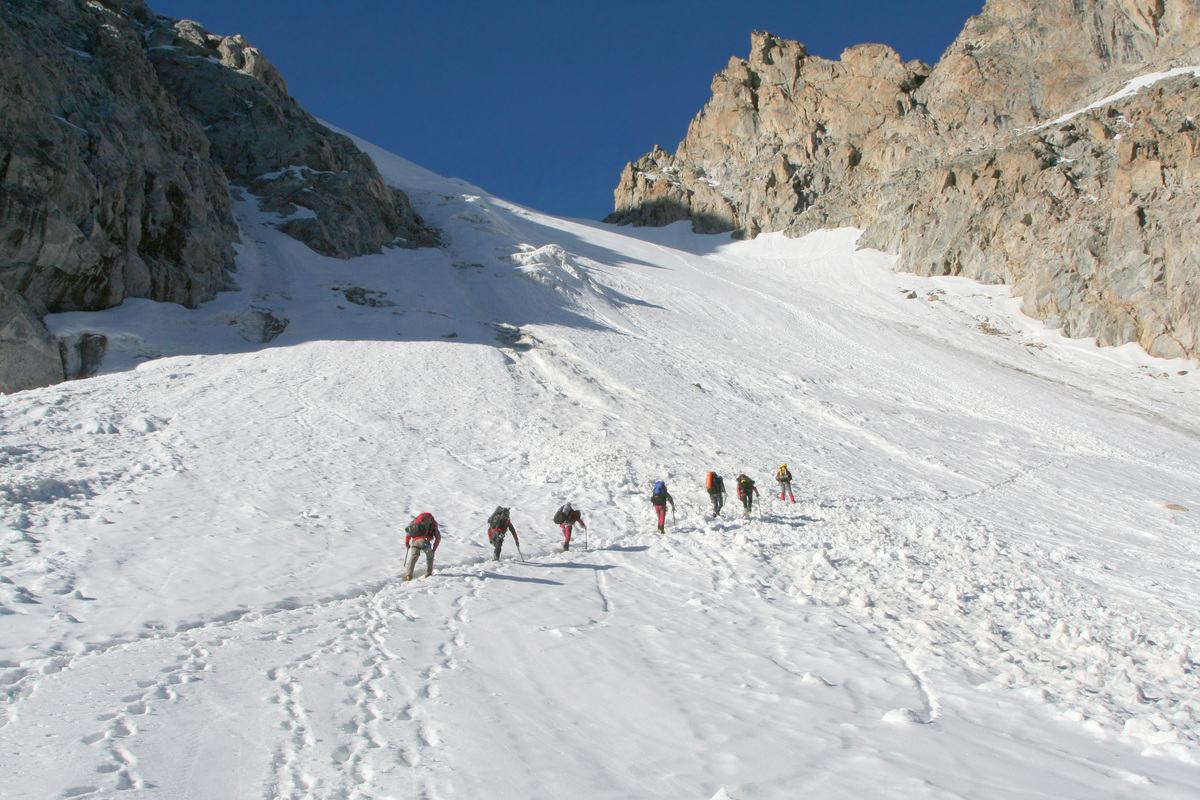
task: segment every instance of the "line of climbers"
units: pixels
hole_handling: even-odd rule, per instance
[[[419,556],[424,551],[426,559],[426,577],[432,576],[434,555],[441,542],[441,533],[437,522],[429,512],[419,514],[406,528],[406,580],[411,580]],[[488,520],[488,540],[493,549],[493,560],[498,562],[506,535],[510,532],[520,554],[519,538],[511,520],[509,508],[498,506]],[[564,536],[563,551],[569,550],[573,528],[577,524],[587,529],[580,512],[567,502],[554,513],[553,521],[560,526]],[[663,480],[655,481],[650,500],[657,514],[657,531],[663,534],[668,503],[674,515],[675,504]],[[714,517],[719,517],[724,504],[726,495],[723,477],[711,471],[706,474],[706,488],[712,503]],[[737,495],[743,506],[745,515],[751,515],[754,497],[759,495],[755,482],[743,473],[736,477]],[[794,503],[795,499],[791,489],[792,475],[786,464],[781,465],[775,477],[780,486],[780,500],[787,498]]]
[[[419,556],[424,551],[426,559],[426,577],[432,576],[434,555],[441,542],[441,535],[438,523],[429,512],[420,513],[405,529],[406,559],[405,580],[411,580]],[[520,550],[519,537],[511,521],[509,508],[498,506],[488,520],[488,540],[493,549],[493,561],[499,560],[506,535],[511,532],[519,554]],[[554,513],[553,521],[560,525],[564,538],[563,551],[569,550],[574,526],[578,524],[586,531],[587,525],[583,522],[581,512],[567,502]]]
[[[651,498],[651,502],[657,514],[657,529],[660,534],[664,529],[667,503],[674,514],[674,500],[667,490],[664,480],[655,482]],[[722,476],[710,470],[706,475],[705,488],[709,495],[713,510],[714,517],[719,517],[725,502],[726,492]],[[735,480],[738,499],[742,502],[745,514],[749,515],[752,511],[754,496],[760,496],[754,481],[744,474],[739,474]],[[781,465],[775,477],[780,486],[780,500],[789,499],[792,503],[796,502],[791,487],[792,475],[786,463]]]

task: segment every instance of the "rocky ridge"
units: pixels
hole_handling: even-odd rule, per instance
[[[1194,122],[1200,90],[1195,77],[1184,74],[1066,120],[1059,117],[1108,96],[1134,76],[1200,61],[1200,2],[1157,0],[1029,1],[990,0],[933,68],[902,59],[883,45],[852,47],[836,62],[809,55],[803,46],[761,32],[753,35],[749,59],[735,59],[713,81],[713,96],[673,155],[658,147],[623,171],[610,221],[654,226],[690,218],[696,230],[752,236],[767,230],[799,235],[821,228],[855,226],[866,230],[859,243],[900,254],[898,269],[925,274],[951,274],[1010,285],[1025,299],[1026,311],[1073,336],[1095,336],[1103,345],[1137,341],[1154,355],[1200,357],[1200,306],[1194,226],[1197,204]]]
[[[233,286],[233,243],[239,239],[230,204],[230,183],[260,197],[265,208],[280,214],[280,228],[323,254],[345,258],[388,247],[436,244],[437,234],[421,222],[402,193],[386,185],[370,160],[347,138],[328,130],[291,99],[280,72],[241,36],[215,37],[196,23],[157,16],[140,0],[6,0],[0,7],[0,215],[0,391],[16,391],[64,379],[64,356],[39,320],[45,313],[109,308],[132,296],[193,306]]]
[[[847,50],[838,63],[809,54],[803,45],[756,32],[748,60],[733,59],[712,81],[713,98],[692,122],[675,155],[658,148],[625,168],[616,195],[616,209],[609,221],[653,226],[691,218],[697,230],[708,232],[738,230],[747,235],[782,229],[855,173],[883,176],[907,162],[913,149],[936,134],[927,116],[919,113],[914,94],[930,74],[930,67],[918,61],[903,63],[894,50],[882,45],[865,45]]]
[[[262,208],[289,218],[277,227],[322,254],[344,259],[379,251],[382,246],[425,246],[437,244],[437,235],[415,215],[405,193],[386,185],[370,158],[359,150],[351,140],[326,128],[292,99],[280,72],[241,36],[212,35],[196,22],[163,20],[147,34],[147,54],[160,79],[183,111],[202,125],[215,159],[232,183],[261,198]]]

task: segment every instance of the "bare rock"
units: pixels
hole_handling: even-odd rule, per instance
[[[941,170],[921,176],[913,174],[884,191],[893,198],[859,243],[882,247],[901,254],[900,268],[922,274],[955,274],[987,282],[1009,284],[1025,301],[1025,311],[1072,336],[1095,337],[1103,345],[1137,341],[1150,353],[1166,357],[1195,357],[1200,348],[1200,231],[1196,226],[1200,197],[1200,136],[1193,121],[1200,116],[1200,79],[1187,75],[1158,83],[1129,99],[1012,139],[1000,148],[948,161]]]
[[[781,230],[832,188],[858,173],[885,174],[902,164],[909,150],[934,132],[931,124],[917,112],[912,93],[924,80],[930,69],[919,62],[903,63],[892,49],[882,45],[865,45],[847,50],[837,62],[810,55],[803,46],[765,33],[755,33],[749,60],[735,59],[713,79],[713,97],[691,126],[674,156],[659,148],[626,168],[615,193],[616,207],[608,222],[657,225],[690,218],[698,232],[736,231],[752,236],[760,231]]]
[[[64,365],[58,342],[47,330],[32,308],[17,294],[8,290],[0,283],[0,394],[64,381]]]
[[[211,144],[212,156],[232,182],[261,198],[263,208],[286,218],[278,227],[322,254],[343,258],[378,252],[386,245],[414,247],[436,245],[439,236],[420,221],[404,193],[386,185],[372,161],[346,137],[329,130],[291,99],[279,71],[241,36],[218,37],[191,21],[175,22],[172,46],[152,48],[148,53],[161,81],[185,112],[200,122]]]
[[[945,132],[986,138],[998,131],[1017,129],[1044,122],[1079,107],[1080,97],[1101,96],[1131,77],[1195,56],[1200,39],[1200,9],[1190,0],[1168,3],[1163,0],[1035,0],[989,0],[980,14],[968,20],[961,33],[940,60],[918,97]]]
[[[180,113],[162,88],[145,55],[136,20],[153,18],[140,2],[42,4],[25,0],[7,4],[17,12],[0,14],[0,122],[0,280],[30,303],[37,313],[110,307],[131,296],[194,305],[228,286],[236,236],[224,176],[208,159],[208,143],[197,123]]]

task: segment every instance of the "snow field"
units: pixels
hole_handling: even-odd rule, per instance
[[[1064,340],[1023,317],[1001,288],[893,274],[888,256],[854,249],[855,231],[735,243],[672,228],[634,231],[543,217],[373,150],[382,170],[446,233],[444,247],[337,262],[316,256],[277,232],[249,198],[240,205],[239,291],[196,310],[132,305],[100,315],[62,315],[59,332],[107,331],[116,348],[99,377],[0,399],[0,703],[0,794],[17,797],[360,798],[411,797],[1196,797],[1198,514],[1198,497],[1197,386],[1191,365]],[[446,533],[433,579],[402,582],[403,525],[430,510]],[[756,478],[762,497],[748,520],[733,497],[714,521],[701,483],[705,470]],[[525,564],[509,538],[501,563],[490,562],[484,522],[495,505],[511,506]],[[676,524],[655,535],[648,488],[662,477],[677,501]],[[566,554],[550,514],[569,499],[587,522]],[[771,475],[784,460],[793,470],[797,504],[779,502]],[[267,344],[258,333],[265,312],[289,325]]]

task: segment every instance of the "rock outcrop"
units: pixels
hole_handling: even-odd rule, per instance
[[[1102,345],[1137,341],[1150,353],[1166,357],[1200,356],[1200,196],[1200,79],[1190,74],[1159,82],[1124,102],[1082,113],[1067,122],[1021,135],[996,148],[945,159],[935,170],[907,175],[881,192],[891,199],[860,240],[860,244],[902,253],[901,269],[927,275],[960,275],[985,282],[1009,284],[1024,299],[1026,312],[1076,337],[1096,337]]]
[[[8,3],[0,16],[0,282],[6,300],[0,313],[11,319],[33,315],[38,336],[3,340],[6,361],[43,360],[42,366],[19,370],[23,375],[63,376],[56,348],[31,347],[25,357],[14,356],[23,344],[47,336],[37,317],[48,312],[103,308],[118,304],[126,297],[146,297],[193,306],[229,284],[236,235],[224,176],[208,157],[209,144],[198,124],[181,113],[160,84],[136,29],[154,19],[145,8],[134,4],[123,12],[94,3]],[[24,388],[24,382],[10,378],[5,389]]]
[[[933,125],[917,106],[913,94],[931,72],[922,62],[903,63],[894,50],[882,45],[865,45],[847,50],[837,62],[810,55],[802,45],[762,33],[753,34],[750,60],[733,60],[712,82],[713,97],[691,124],[687,136],[673,155],[659,148],[624,169],[616,195],[616,210],[609,220],[644,225],[659,225],[690,218],[701,233],[739,230],[750,237],[761,231],[781,230],[832,189],[855,175],[868,172],[875,181],[906,163],[912,151],[934,135]]]
[[[1193,59],[1200,41],[1200,8],[1190,0],[988,0],[981,14],[969,19],[958,37],[943,55],[919,98],[944,132],[987,138],[995,132],[1024,128],[1050,119],[1079,107],[1081,99],[1105,96],[1108,89],[1135,75],[1184,59]]]
[[[42,324],[38,315],[21,296],[11,293],[0,283],[0,394],[32,387],[48,385],[63,380],[64,368],[60,345]]]
[[[413,211],[404,193],[386,185],[373,163],[350,139],[327,129],[289,97],[285,81],[276,68],[241,36],[224,37],[212,34],[195,22],[164,20],[148,34],[148,56],[165,88],[186,114],[200,122],[211,145],[212,157],[232,182],[258,196],[264,209],[292,219],[280,223],[280,229],[322,254],[343,258],[378,252],[385,245],[415,247],[436,245],[438,238]]]
[[[413,212],[404,194],[385,185],[371,161],[349,139],[326,129],[293,101],[279,72],[240,36],[217,38],[195,23],[158,17],[140,0],[7,0],[0,8],[0,391],[14,391],[64,379],[63,361],[39,318],[49,312],[107,309],[132,296],[193,306],[232,286],[233,244],[238,239],[229,196],[230,182],[260,196],[265,207],[281,214],[280,228],[322,253],[345,258],[393,245],[420,246],[438,240]]]
[[[1194,76],[1180,76],[1060,122],[1053,121],[1113,93],[1134,76],[1185,64],[1200,64],[1200,1],[1134,0],[989,0],[934,68],[901,59],[884,46],[852,47],[836,63],[808,56],[802,45],[755,33],[749,60],[735,60],[714,81],[714,95],[674,154],[658,149],[625,168],[616,192],[616,209],[609,222],[657,225],[690,218],[696,231],[801,235],[815,229],[851,225],[866,231],[859,243],[901,254],[898,268],[925,274],[953,274],[1012,285],[1030,313],[1074,336],[1094,336],[1105,345],[1136,341],[1155,355],[1200,357],[1200,304],[1194,210],[1198,204],[1194,159],[1200,85]]]

